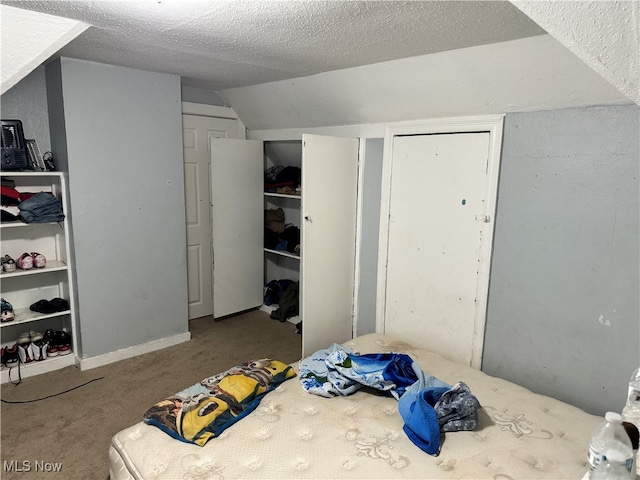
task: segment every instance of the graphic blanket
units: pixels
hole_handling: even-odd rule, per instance
[[[154,405],[144,415],[145,423],[156,426],[178,440],[203,446],[211,439],[219,435],[227,428],[254,410],[258,406],[264,395],[286,380],[295,376],[295,372],[291,366],[277,360],[267,359],[260,359],[236,366],[224,372],[208,377],[186,389]]]
[[[398,410],[405,423],[403,429],[411,441],[422,450],[432,455],[438,455],[441,447],[440,432],[448,432],[464,430],[473,430],[478,424],[477,410],[482,406],[464,382],[459,382],[453,387],[426,373],[407,354],[389,353],[377,353],[361,355],[349,348],[338,344],[332,344],[329,348],[320,350],[300,361],[300,380],[304,389],[310,393],[330,398],[339,395],[349,395],[364,387],[391,395],[398,400]]]

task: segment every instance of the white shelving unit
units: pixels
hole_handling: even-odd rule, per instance
[[[53,357],[20,365],[20,374],[23,378],[49,372],[77,363],[77,341],[74,332],[76,323],[75,316],[75,296],[73,286],[70,249],[71,242],[68,218],[61,222],[35,223],[11,222],[1,224],[2,242],[1,256],[10,255],[15,261],[23,253],[37,252],[43,254],[47,260],[46,267],[4,272],[0,275],[2,297],[14,307],[15,320],[0,324],[0,341],[3,347],[9,347],[15,344],[21,333],[33,331],[43,333],[48,329],[67,331],[72,337],[72,354]],[[13,180],[17,191],[37,193],[42,191],[51,193],[61,200],[65,216],[67,211],[66,181],[62,172],[6,172],[2,171],[2,177]],[[31,311],[29,306],[41,299],[50,300],[54,298],[63,298],[69,302],[70,308],[63,311],[46,314]],[[3,366],[0,371],[2,384],[9,381],[9,370]],[[16,366],[11,371],[11,380],[15,381],[18,375]]]
[[[266,285],[269,281],[287,279],[295,281],[300,281],[300,255],[286,250],[278,250],[264,247],[264,284]],[[291,166],[301,167],[302,145],[300,141],[276,141],[272,142],[265,142],[265,153],[264,166],[265,170],[274,165]],[[292,224],[301,229],[301,204],[302,196],[298,194],[286,194],[270,192],[264,192],[264,210],[282,208],[285,214],[285,224]],[[275,305],[263,305],[261,309],[269,314],[279,306]],[[301,316],[297,315],[288,319],[289,322],[296,324],[301,321]]]

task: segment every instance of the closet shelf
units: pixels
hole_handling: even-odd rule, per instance
[[[0,228],[4,229],[7,228],[13,228],[28,227],[36,225],[48,225],[55,224],[62,225],[61,222],[48,222],[38,223],[36,222],[28,223],[17,221],[13,222],[0,223]]]
[[[276,193],[272,192],[264,192],[264,196],[267,197],[287,198],[300,199],[301,199],[301,195],[285,194]]]
[[[0,278],[5,279],[11,277],[39,274],[56,271],[63,271],[67,269],[67,266],[64,262],[56,260],[47,260],[47,265],[43,268],[33,268],[26,270],[17,269],[13,272],[3,272]]]
[[[293,253],[287,251],[264,248],[265,252],[277,255],[291,258],[300,260],[300,256]]]
[[[1,323],[0,326],[1,328],[13,326],[18,324],[22,324],[39,321],[44,319],[60,317],[61,316],[68,315],[72,312],[68,309],[63,311],[45,314],[32,311],[28,308],[15,309],[14,312],[15,319],[13,321]]]

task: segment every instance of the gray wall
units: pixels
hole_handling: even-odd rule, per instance
[[[384,139],[380,138],[366,140],[362,193],[361,231],[360,244],[360,283],[358,293],[358,308],[357,331],[358,335],[375,332],[376,316],[378,249],[381,191]]]
[[[83,359],[187,332],[186,233],[185,229],[180,80],[177,76],[147,72],[72,59],[63,58],[47,66],[51,139],[54,154],[68,171],[71,221],[73,228]]]
[[[483,362],[484,371],[583,408],[593,414],[602,414],[607,410],[621,411],[625,401],[628,378],[640,363],[639,260],[639,107],[633,106],[598,107],[514,114],[506,115]]]
[[[47,97],[45,83],[45,72],[44,67],[40,66],[29,75],[1,96],[1,111],[2,119],[16,119],[22,121],[25,138],[35,140],[42,154],[51,150],[49,135],[49,122],[47,112]]]

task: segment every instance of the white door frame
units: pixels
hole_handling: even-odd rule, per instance
[[[388,125],[385,129],[382,180],[380,223],[376,320],[376,332],[385,333],[387,265],[391,187],[392,157],[394,136],[405,135],[486,132],[490,132],[490,143],[488,157],[485,213],[486,222],[482,231],[482,243],[480,249],[480,257],[472,349],[471,356],[471,367],[481,368],[487,305],[497,194],[504,114],[481,116],[463,117],[405,122]]]

